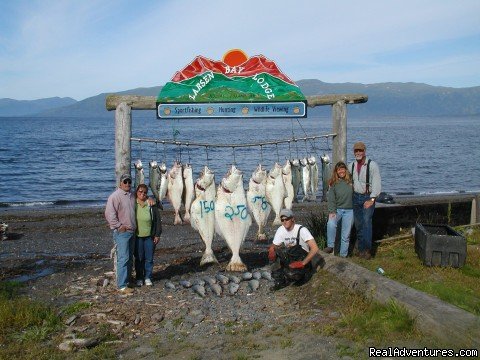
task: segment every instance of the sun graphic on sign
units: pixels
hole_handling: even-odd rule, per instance
[[[226,64],[233,67],[241,64],[248,60],[248,57],[246,53],[240,49],[231,49],[226,52],[223,56],[222,61]]]

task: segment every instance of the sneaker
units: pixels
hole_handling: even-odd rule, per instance
[[[143,280],[137,280],[136,282],[136,286],[139,287],[143,286]]]
[[[333,248],[331,247],[327,247],[322,250],[326,253],[331,253],[333,252]]]
[[[120,293],[128,295],[131,294],[133,294],[134,290],[132,288],[126,287],[122,287],[124,288],[120,288],[119,291]]]
[[[153,286],[153,284],[151,280],[149,279],[145,279],[145,285],[148,286]]]

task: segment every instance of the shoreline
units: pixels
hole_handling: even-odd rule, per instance
[[[56,200],[52,201],[44,200],[27,201],[19,202],[0,202],[0,215],[5,211],[25,211],[33,209],[36,210],[79,209],[93,209],[104,208],[106,204],[107,198],[100,200]],[[401,205],[406,201],[433,201],[437,200],[441,201],[445,199],[456,198],[462,199],[466,198],[470,198],[480,194],[480,190],[460,190],[414,193],[416,192],[385,192],[390,195]],[[167,199],[163,199],[163,204],[167,211],[173,209]],[[307,203],[324,203],[321,193],[315,201]],[[300,201],[296,204],[306,204]]]

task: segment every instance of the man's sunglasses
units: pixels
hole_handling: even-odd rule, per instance
[[[124,181],[123,179],[123,184],[130,184],[133,182],[129,179],[125,179]]]
[[[284,217],[280,219],[282,223],[283,222],[293,219],[292,218],[292,217]]]

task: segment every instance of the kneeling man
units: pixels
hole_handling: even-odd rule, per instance
[[[273,263],[272,268],[272,276],[275,282],[274,286],[270,289],[275,290],[283,288],[293,282],[298,286],[309,280],[320,259],[318,252],[318,247],[313,237],[307,228],[299,224],[295,224],[295,219],[292,210],[288,209],[282,209],[280,213],[280,217],[282,224],[276,232],[273,243],[269,249],[268,258]]]

